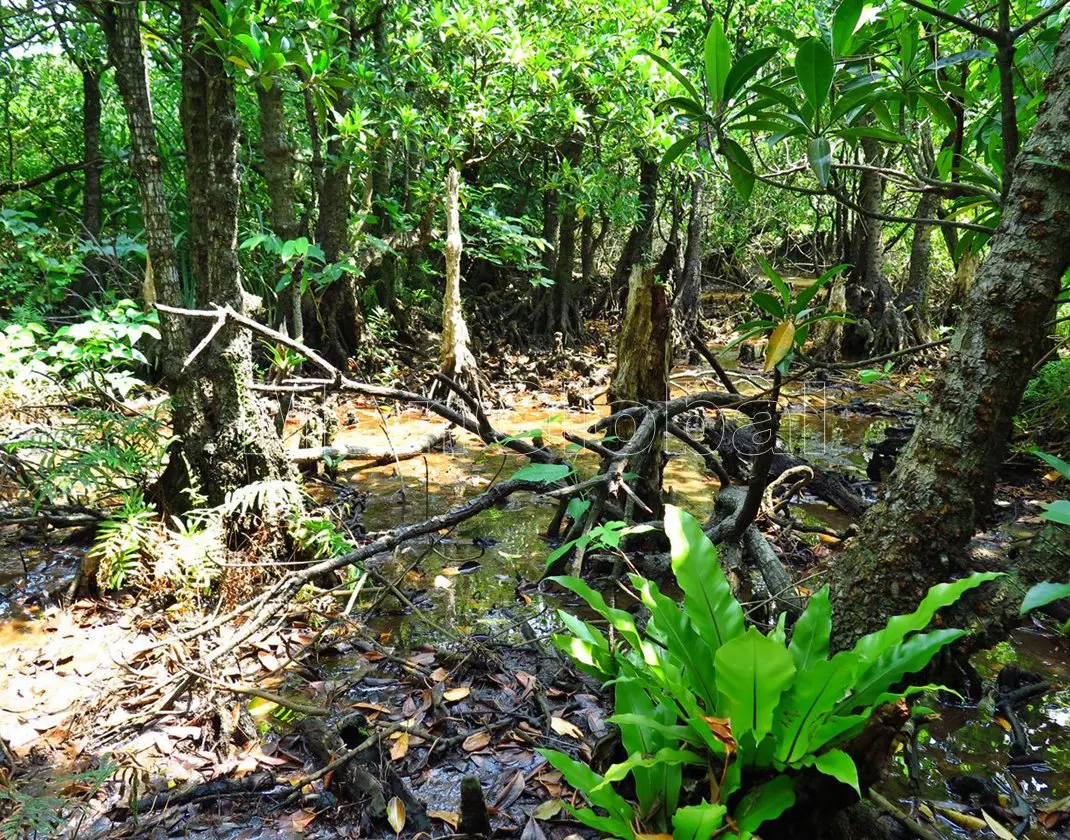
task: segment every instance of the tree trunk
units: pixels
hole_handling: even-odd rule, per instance
[[[575,293],[573,274],[576,257],[578,210],[575,200],[567,196],[564,201],[559,201],[558,211],[559,215],[558,244],[553,273],[554,284],[551,323],[552,331],[561,333],[563,340],[578,334],[580,326],[578,313],[574,313]],[[574,170],[579,167],[583,147],[577,135],[572,135],[564,143],[562,149],[563,160]]]
[[[263,168],[271,209],[271,227],[276,236],[284,242],[298,238],[300,230],[294,199],[293,168],[293,157],[283,104],[283,91],[277,80],[273,80],[269,89],[257,84],[259,110],[260,150],[264,161]],[[297,260],[292,269],[289,285],[281,293],[279,303],[283,316],[278,320],[286,322],[290,335],[299,341],[303,341],[303,322],[301,310],[301,293],[302,263]]]
[[[612,276],[609,288],[611,296],[616,296],[623,303],[629,294],[633,270],[648,257],[651,245],[656,205],[656,196],[658,177],[658,165],[656,160],[648,159],[641,153],[639,157],[638,198],[638,211],[636,221],[625,244]]]
[[[861,208],[856,227],[856,254],[853,278],[846,291],[846,298],[850,314],[857,320],[846,332],[849,353],[856,355],[877,355],[896,351],[906,346],[906,322],[896,308],[894,292],[884,273],[884,249],[882,239],[882,221],[875,216],[880,213],[884,179],[876,170],[882,163],[878,141],[865,137],[861,141],[867,166],[861,177],[859,203]]]
[[[673,305],[674,314],[681,336],[687,336],[694,332],[700,324],[700,307],[702,255],[702,243],[705,227],[705,218],[702,205],[705,183],[702,174],[694,174],[691,182],[689,215],[682,273],[674,298]]]
[[[191,488],[213,504],[221,504],[230,492],[253,483],[292,477],[291,467],[264,406],[247,387],[252,378],[252,338],[247,330],[227,325],[185,370],[172,394],[175,438],[163,484],[173,507],[185,507],[185,491]],[[240,121],[236,110],[233,82],[220,55],[207,43],[209,35],[200,25],[201,5],[193,0],[183,0],[181,7],[183,26],[183,116],[188,170],[198,173],[186,186],[189,191],[191,250],[196,256],[197,298],[207,304],[228,306],[239,312],[249,313],[248,298],[241,285],[237,246],[239,195],[237,149]]]
[[[456,165],[451,164],[447,170],[445,197],[446,235],[444,246],[445,260],[445,289],[443,303],[441,351],[441,372],[479,399],[489,391],[489,387],[479,370],[477,362],[469,347],[469,334],[462,307],[461,294],[461,257],[463,244],[460,227],[460,172]],[[448,395],[438,387],[437,392]]]
[[[110,61],[115,67],[116,81],[126,114],[131,146],[130,161],[139,192],[148,253],[156,299],[165,304],[181,306],[185,303],[182,294],[170,217],[164,189],[161,158],[157,142],[149,86],[140,33],[140,3],[134,0],[92,4],[106,37]],[[180,375],[182,361],[190,350],[190,326],[185,320],[161,313],[161,367],[165,386],[173,390]]]
[[[654,270],[643,270],[638,264],[633,270],[628,292],[626,312],[617,345],[616,368],[607,394],[612,413],[645,401],[663,401],[668,399],[671,361],[671,309],[666,287],[656,281]],[[651,518],[660,517],[662,509],[661,499],[663,435],[656,435],[638,474],[636,493],[652,512]],[[635,429],[620,428],[614,432],[622,440],[628,439]]]
[[[931,243],[932,225],[919,223],[914,229],[906,284],[896,301],[896,308],[903,314],[911,328],[913,338],[916,343],[925,343],[931,339],[931,327],[929,315],[929,287],[931,268]],[[939,198],[935,193],[924,192],[919,199],[916,216],[925,219],[934,217]]]
[[[889,614],[912,610],[928,586],[966,571],[963,550],[991,506],[996,471],[1005,454],[1019,400],[1045,341],[1048,319],[1070,260],[1070,176],[1065,168],[1070,162],[1070,28],[1064,28],[1035,130],[1018,161],[1004,215],[987,256],[970,291],[940,379],[918,428],[901,455],[886,496],[865,515],[860,532],[832,570],[841,646],[882,624]]]
[[[82,116],[84,175],[80,239],[94,247],[99,246],[99,239],[102,227],[102,205],[101,182],[103,165],[100,147],[101,112],[100,72],[93,66],[86,65],[81,67],[83,86],[83,112]],[[87,254],[83,264],[84,272],[77,289],[83,297],[101,288],[101,275],[104,269],[104,262],[96,251]]]
[[[354,277],[350,272],[343,272],[327,286],[315,305],[314,317],[306,319],[306,327],[314,346],[318,346],[329,361],[344,369],[350,358],[359,352],[364,332],[364,317]],[[343,142],[336,129],[330,126],[326,150],[326,168],[319,193],[316,239],[324,253],[327,265],[339,262],[349,250],[350,165],[344,151]],[[350,104],[344,101],[339,103],[339,113],[344,113]]]

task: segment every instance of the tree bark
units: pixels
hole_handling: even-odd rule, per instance
[[[638,212],[636,221],[625,244],[612,276],[609,287],[611,296],[618,296],[623,303],[629,294],[633,270],[643,262],[649,254],[651,244],[656,206],[656,197],[658,177],[658,165],[656,160],[649,159],[641,152],[639,158],[638,193]]]
[[[107,42],[110,61],[115,66],[116,81],[126,114],[131,146],[130,161],[139,192],[149,260],[151,264],[155,295],[160,302],[175,306],[184,305],[169,212],[164,188],[162,162],[157,141],[147,73],[140,34],[140,3],[135,0],[92,3],[90,7],[100,20]],[[190,325],[178,317],[161,314],[161,367],[165,386],[173,389],[180,375],[182,361],[190,349]]]
[[[861,142],[867,167],[861,176],[859,203],[861,208],[856,227],[856,255],[853,279],[846,291],[847,305],[856,322],[845,332],[848,338],[849,351],[853,354],[879,355],[896,351],[906,346],[906,322],[895,306],[895,294],[883,270],[884,250],[882,238],[882,221],[875,216],[880,213],[884,179],[877,170],[882,164],[879,142],[871,138],[863,138]]]
[[[82,118],[84,173],[80,239],[93,246],[98,246],[102,225],[102,205],[101,182],[103,166],[100,149],[101,113],[100,71],[94,66],[83,65],[81,69],[83,88],[83,113]],[[104,269],[104,262],[96,252],[88,253],[83,263],[84,273],[79,284],[79,290],[84,297],[100,287],[100,276]]]
[[[293,154],[283,104],[283,91],[277,80],[273,80],[269,88],[257,84],[259,109],[260,149],[263,160],[263,170],[270,202],[272,230],[281,241],[298,239],[300,228],[294,198],[293,167]],[[284,289],[279,302],[290,335],[299,341],[303,341],[303,322],[301,308],[301,291],[302,265],[298,260],[292,268],[289,285]]]
[[[607,395],[611,413],[649,401],[661,402],[668,399],[671,358],[671,309],[666,287],[656,281],[655,272],[635,265],[629,286],[626,312],[617,345],[616,369]],[[661,497],[663,440],[661,435],[655,435],[638,472],[636,493],[652,513],[651,519],[660,517],[662,509]],[[615,434],[622,440],[628,440],[634,431],[630,426],[634,421],[626,420],[627,426],[616,430]]]
[[[578,314],[573,312],[575,292],[573,277],[577,247],[578,208],[574,199],[567,197],[562,201],[559,197],[558,209],[559,217],[558,244],[552,276],[554,280],[551,324],[553,332],[560,332],[566,339],[578,333],[580,327]],[[579,166],[583,148],[578,135],[572,135],[563,143],[562,156],[573,170]]]
[[[448,168],[445,184],[446,239],[444,244],[446,281],[443,302],[441,353],[441,372],[480,399],[490,388],[478,369],[478,364],[469,347],[469,334],[462,307],[461,294],[461,258],[463,245],[460,227],[460,170],[452,163]]]
[[[929,289],[931,269],[931,236],[934,225],[919,223],[914,228],[906,283],[896,302],[896,307],[903,315],[910,327],[914,342],[920,344],[931,341],[931,326],[929,314]],[[925,219],[934,218],[939,199],[935,193],[925,192],[920,196],[915,217]]]
[[[703,174],[697,173],[691,177],[690,202],[683,266],[680,281],[675,293],[673,304],[674,315],[681,335],[686,336],[694,332],[699,325],[700,315],[701,274],[702,260],[702,241],[705,229],[705,218],[702,206],[705,184]]]
[[[1070,143],[1070,28],[1064,28],[1035,129],[1024,154],[1019,156],[1005,210],[989,254],[969,292],[963,316],[946,359],[944,371],[912,439],[901,454],[892,481],[883,499],[864,516],[861,532],[835,564],[833,575],[840,647],[881,625],[888,615],[913,609],[929,585],[968,571],[963,550],[992,505],[996,471],[1005,454],[1015,412],[1047,334],[1046,324],[1070,260]]]
[[[171,395],[176,436],[163,482],[171,507],[186,507],[186,490],[190,487],[213,504],[221,504],[230,492],[253,483],[292,477],[293,473],[265,407],[247,387],[252,378],[252,338],[248,331],[228,324],[184,371]],[[197,174],[187,185],[191,221],[190,248],[196,256],[197,299],[207,304],[226,306],[248,315],[250,298],[242,288],[237,247],[239,196],[237,150],[240,122],[236,109],[233,81],[200,22],[201,4],[192,0],[182,0],[183,42],[183,129],[186,140],[187,171]]]

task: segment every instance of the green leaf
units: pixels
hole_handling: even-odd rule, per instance
[[[743,634],[744,622],[743,610],[735,598],[718,560],[717,550],[703,531],[699,522],[687,512],[674,506],[666,506],[664,524],[670,542],[673,572],[684,595],[683,602],[684,610],[699,634],[713,650]]]
[[[688,93],[691,99],[697,102],[701,102],[703,98],[699,92],[686,76],[664,57],[649,50],[641,49],[639,53],[647,56],[653,60],[660,66],[676,78]]]
[[[1037,449],[1032,449],[1031,453],[1040,458],[1057,471],[1063,478],[1070,479],[1070,464],[1056,456],[1045,453]]]
[[[891,617],[883,629],[861,638],[852,649],[862,663],[874,661],[890,649],[900,644],[907,635],[926,628],[938,610],[956,602],[964,593],[985,583],[1003,576],[1000,572],[976,573],[956,581],[934,585],[913,613]]]
[[[807,158],[821,188],[827,187],[830,179],[832,160],[832,151],[828,140],[823,137],[814,137],[809,140],[807,147]]]
[[[916,672],[927,666],[934,656],[944,647],[965,635],[965,631],[957,629],[940,629],[928,633],[918,634],[888,650],[869,667],[859,673],[851,695],[836,708],[838,713],[869,705],[875,702],[879,696],[907,674]]]
[[[809,38],[800,45],[796,54],[795,67],[800,86],[809,103],[815,112],[819,112],[827,100],[831,86],[835,69],[832,55],[822,40],[818,38]]]
[[[928,71],[936,71],[941,69],[975,60],[986,59],[992,58],[994,54],[992,51],[983,49],[970,49],[949,55],[940,58],[928,65],[925,69]]]
[[[664,100],[659,103],[659,108],[666,109],[675,109],[686,113],[701,120],[707,120],[708,116],[701,104],[687,97],[670,97]]]
[[[660,162],[660,167],[665,167],[669,165],[692,147],[698,137],[698,133],[693,133],[684,136],[673,143],[665,153]]]
[[[788,285],[761,254],[756,256],[760,265],[772,284],[780,294],[785,307],[787,307],[791,297],[791,291]]]
[[[1060,500],[1044,504],[1044,511],[1039,515],[1044,519],[1062,525],[1070,525],[1070,501],[1066,500]]]
[[[855,127],[836,129],[833,134],[845,139],[854,139],[869,138],[887,142],[909,145],[910,141],[904,136],[888,130],[877,127],[868,126],[866,127]]]
[[[841,653],[833,659],[824,659],[797,674],[794,685],[784,696],[777,710],[775,759],[789,765],[797,761],[808,753],[824,745],[824,741],[814,742],[815,734],[855,683],[858,662],[851,653]]]
[[[704,801],[699,804],[678,809],[672,816],[673,828],[672,840],[708,840],[723,826],[723,820],[727,810],[725,806],[719,803],[711,804]]]
[[[705,765],[707,761],[703,757],[693,751],[668,748],[659,749],[653,756],[647,756],[637,752],[628,757],[625,761],[612,765],[607,769],[603,780],[595,790],[603,788],[613,782],[620,781],[627,777],[636,768],[652,768],[661,765]]]
[[[864,0],[842,0],[834,14],[832,26],[832,43],[834,53],[838,56],[848,55],[854,31],[858,25],[864,5]]]
[[[536,751],[545,758],[553,767],[561,772],[567,783],[581,792],[594,805],[602,808],[626,824],[630,824],[634,816],[634,811],[627,801],[608,786],[602,786],[603,778],[588,766],[574,760],[563,753],[552,749],[540,749]]]
[[[723,146],[731,180],[739,196],[745,203],[749,202],[756,179],[751,159],[739,143],[730,138],[724,138]]]
[[[1046,581],[1034,585],[1028,590],[1018,613],[1023,616],[1034,610],[1048,605],[1057,600],[1070,597],[1070,583],[1057,583]]]
[[[737,742],[744,733],[751,733],[757,743],[772,729],[775,712],[783,693],[791,684],[795,677],[796,670],[791,656],[785,648],[764,636],[752,626],[742,635],[725,643],[716,651],[714,663],[719,697],[718,711],[727,711]]]
[[[731,100],[740,89],[774,56],[780,51],[777,47],[768,47],[751,51],[739,57],[732,66],[726,78],[723,95],[725,100]]]
[[[831,280],[840,273],[851,266],[848,264],[839,264],[827,270],[812,284],[797,294],[793,307],[793,311],[796,315],[806,308],[822,288]]]
[[[829,587],[827,585],[811,596],[805,610],[796,623],[788,650],[800,675],[818,662],[826,660],[828,654],[831,634],[831,607],[829,597]]]
[[[850,786],[861,796],[857,767],[851,757],[840,749],[833,749],[818,756],[808,759],[805,763],[813,766],[820,772]]]
[[[608,718],[608,722],[617,724],[623,730],[625,726],[632,726],[658,732],[666,738],[688,743],[699,748],[704,742],[688,727],[663,723],[649,716],[631,713],[617,713]],[[616,685],[620,685],[620,681]]]
[[[704,52],[706,79],[709,95],[715,107],[724,99],[727,79],[731,64],[731,49],[719,18],[715,18],[707,35]]]
[[[768,292],[760,291],[752,293],[751,297],[752,301],[762,309],[778,319],[784,318],[786,313],[781,302]]]
[[[733,817],[741,834],[745,836],[758,830],[764,822],[778,817],[794,804],[796,799],[793,780],[786,775],[779,775],[745,796],[734,812]]]
[[[635,651],[644,655],[644,661],[649,665],[657,665],[658,661],[652,650],[652,645],[643,642],[639,635],[633,616],[626,611],[609,606],[602,595],[579,578],[570,576],[557,576],[548,578],[583,598],[586,603],[608,621],[613,628],[617,630]]]
[[[671,655],[675,657],[686,670],[687,689],[695,691],[708,709],[712,709],[716,703],[715,676],[713,665],[713,652],[704,639],[699,636],[691,622],[676,602],[661,593],[656,584],[633,574],[630,578],[643,603],[651,612],[650,620]]]
[[[511,480],[522,480],[543,483],[552,483],[565,478],[573,472],[573,468],[566,464],[550,464],[537,463],[527,465],[518,470],[511,476]]]

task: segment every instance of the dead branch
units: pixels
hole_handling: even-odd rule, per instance
[[[365,467],[382,466],[418,457],[443,444],[449,437],[448,429],[433,431],[421,438],[413,441],[405,448],[396,450],[348,445],[337,445],[294,449],[287,452],[290,461],[298,465],[313,463],[323,460],[334,462],[353,460],[366,461]]]

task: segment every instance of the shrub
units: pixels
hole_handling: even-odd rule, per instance
[[[932,687],[891,688],[927,665],[940,649],[965,634],[957,629],[924,630],[939,609],[955,602],[965,592],[999,575],[985,572],[932,588],[914,613],[891,618],[884,629],[864,637],[851,649],[830,656],[831,609],[827,587],[812,596],[788,643],[783,617],[769,635],[749,626],[718,562],[717,551],[693,517],[670,506],[664,523],[672,548],[672,567],[684,598],[680,604],[661,593],[655,583],[633,574],[630,580],[650,617],[642,631],[630,613],[610,607],[601,595],[576,577],[553,578],[585,600],[617,633],[614,645],[593,625],[563,611],[559,615],[572,635],[556,635],[554,643],[580,667],[614,689],[616,723],[628,758],[600,774],[560,752],[543,749],[542,754],[596,808],[573,808],[575,818],[606,835],[632,840],[644,832],[663,833],[671,828],[674,838],[706,837],[732,823],[741,837],[750,837],[764,821],[776,818],[795,802],[794,777],[809,767],[858,789],[857,768],[840,746],[859,733],[878,706]],[[630,777],[634,784],[634,801],[625,798],[614,786]],[[706,777],[700,785],[684,785],[685,774]]]
[[[1041,428],[1051,434],[1070,434],[1070,358],[1055,359],[1045,364],[1027,386],[1022,399],[1018,417],[1020,423],[1029,428]]]

